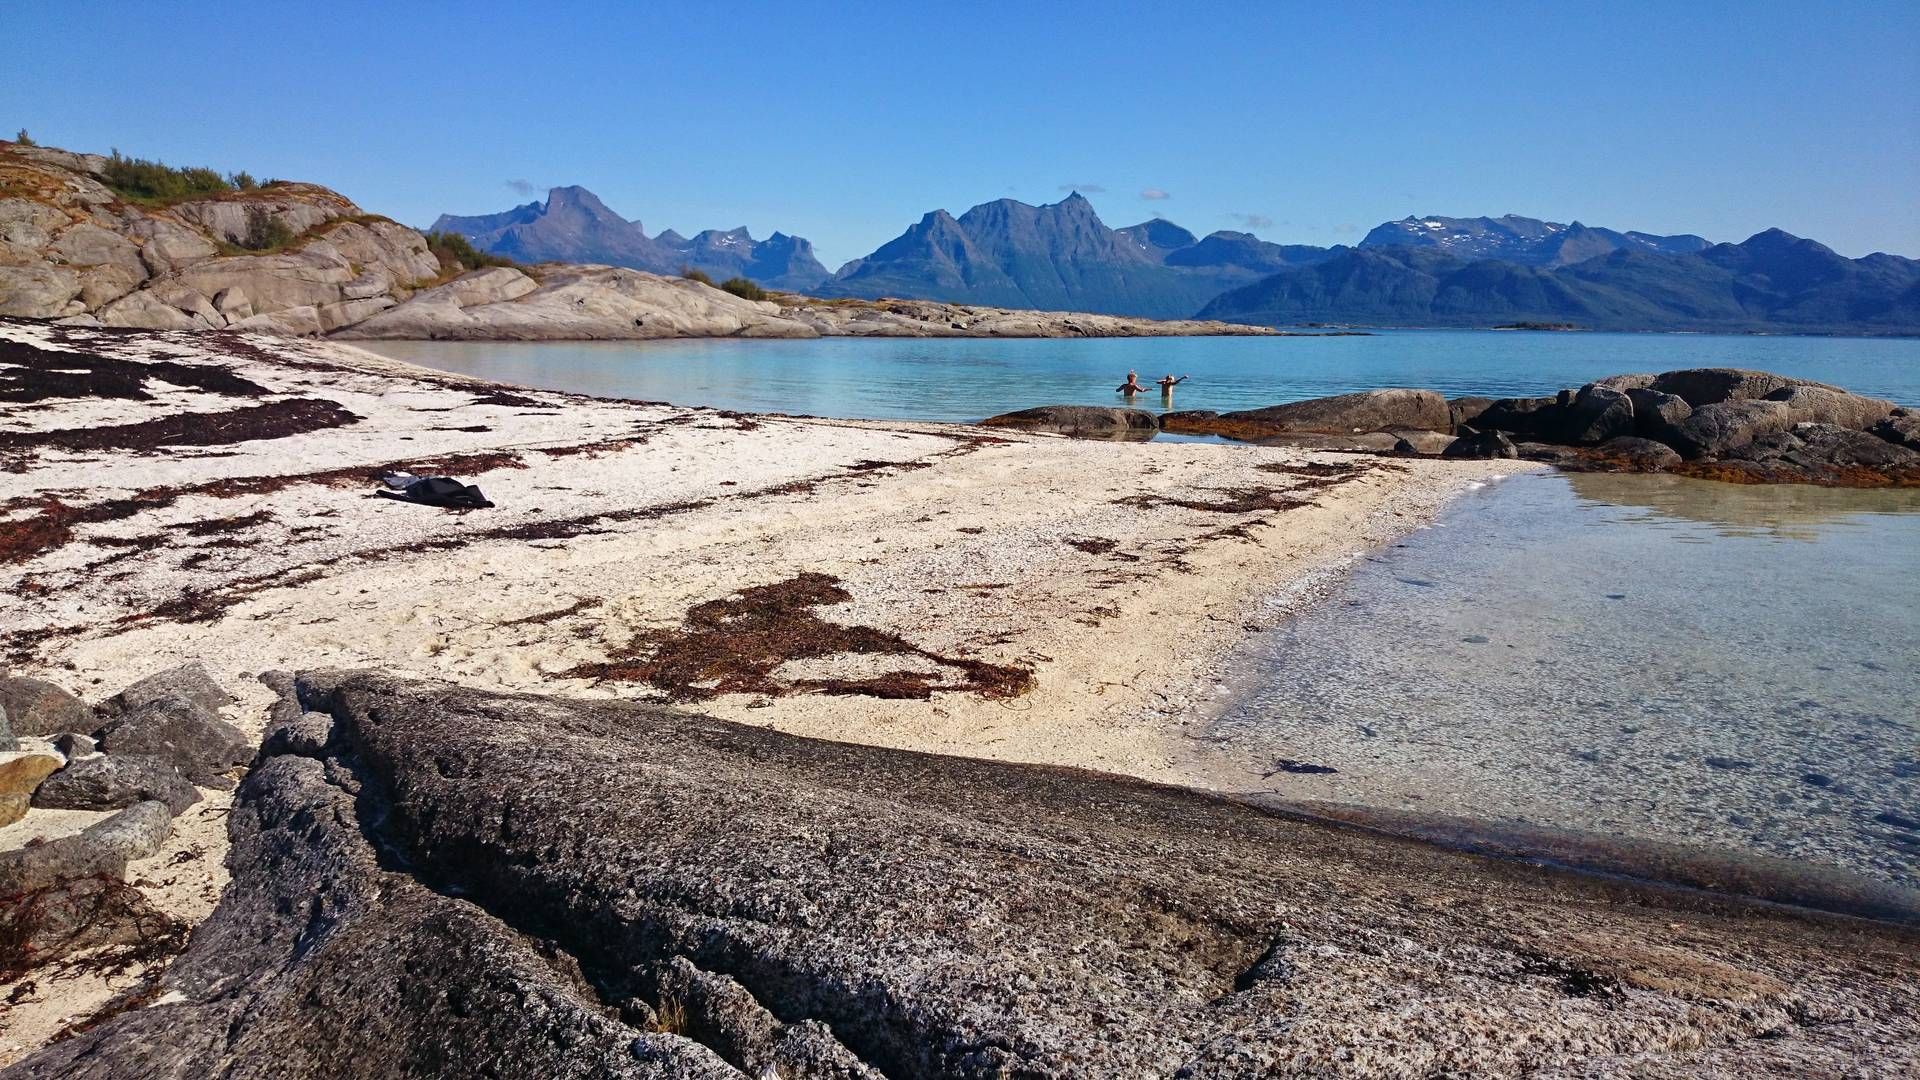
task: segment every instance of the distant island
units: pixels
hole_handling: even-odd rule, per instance
[[[1577,324],[1567,323],[1537,322],[1522,321],[1500,324],[1490,328],[1495,330],[1534,331],[1577,331],[1585,329]]]

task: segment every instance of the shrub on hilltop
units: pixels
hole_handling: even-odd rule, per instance
[[[415,283],[416,288],[447,281],[467,271],[487,267],[507,267],[515,269],[537,279],[539,275],[531,268],[523,265],[508,257],[482,251],[474,247],[467,237],[458,233],[433,231],[425,234],[429,250],[439,261],[442,268],[442,276],[430,282]]]
[[[761,301],[767,299],[768,294],[761,286],[747,278],[737,276],[722,283],[719,288],[738,297],[754,301]]]
[[[711,277],[703,271],[692,267],[682,267],[681,276],[685,279],[691,280],[712,287],[717,287]]]
[[[202,167],[175,168],[158,161],[126,157],[114,148],[101,175],[107,186],[118,195],[131,201],[164,204],[235,190],[235,183],[215,170]]]

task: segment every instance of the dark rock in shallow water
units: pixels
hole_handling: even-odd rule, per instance
[[[1455,440],[1444,449],[1443,456],[1450,458],[1472,458],[1476,459],[1517,458],[1519,454],[1514,442],[1502,431],[1485,431],[1464,436]]]
[[[1627,391],[1634,408],[1634,430],[1637,435],[1672,445],[1673,432],[1692,414],[1692,407],[1681,397],[1649,389],[1635,389]]]
[[[169,761],[149,755],[122,753],[97,755],[72,762],[43,782],[33,795],[32,805],[39,808],[100,810],[117,809],[147,800],[163,802],[175,816],[200,800],[200,794]]]
[[[1564,410],[1555,398],[1514,398],[1497,400],[1483,410],[1472,424],[1482,430],[1497,430],[1519,435],[1539,435],[1550,429],[1557,429]]]
[[[1632,436],[1622,436],[1608,440],[1593,449],[1601,459],[1609,459],[1632,471],[1650,472],[1659,471],[1680,464],[1683,459],[1680,454],[1664,443]]]
[[[1448,403],[1443,396],[1431,390],[1383,389],[1332,396],[1222,414],[1221,421],[1262,427],[1274,434],[1289,433],[1346,434],[1394,429],[1448,431],[1452,425]]]
[[[14,735],[50,736],[69,731],[91,731],[96,725],[92,710],[81,700],[53,683],[26,677],[0,677],[0,706]]]
[[[1591,385],[1582,389],[1567,408],[1559,423],[1557,432],[1551,432],[1556,441],[1579,445],[1595,445],[1615,437],[1632,434],[1634,427],[1633,404],[1625,392],[1598,385]]]
[[[305,705],[332,713],[340,732],[326,758],[270,756],[244,782],[232,816],[234,885],[161,982],[168,1003],[125,1013],[15,1066],[18,1077],[102,1078],[135,1075],[678,1077],[853,1077],[1398,1075],[1605,1068],[1628,1056],[1641,1076],[1828,1073],[1920,1036],[1909,1005],[1920,964],[1903,932],[1485,859],[1291,818],[1215,797],[1075,770],[972,761],[801,739],[661,708],[492,694],[371,675],[329,675],[305,683]],[[1873,1022],[1782,1025],[1787,1008]],[[1626,987],[1600,1012],[1567,986]],[[1379,1000],[1419,1000],[1419,1010],[1379,1010]]]
[[[1920,413],[1905,409],[1896,409],[1889,417],[1874,425],[1870,432],[1878,438],[1915,451],[1920,451]]]
[[[1468,396],[1448,400],[1450,422],[1456,434],[1466,434],[1457,430],[1462,426],[1472,426],[1479,427],[1479,417],[1495,404],[1496,399],[1485,397]]]
[[[1688,458],[1722,455],[1763,435],[1788,430],[1794,422],[1790,411],[1784,403],[1761,400],[1735,400],[1715,403],[1695,408],[1688,418],[1673,430],[1673,446]]]
[[[994,416],[982,421],[983,426],[1085,437],[1149,437],[1158,430],[1159,424],[1153,413],[1141,409],[1064,405],[1050,405]]]
[[[1799,424],[1789,431],[1770,433],[1725,453],[1729,458],[1766,464],[1777,463],[1813,470],[1836,467],[1888,468],[1920,464],[1920,453],[1881,439],[1869,433],[1825,424]]]
[[[253,743],[233,726],[197,702],[167,697],[147,701],[112,720],[100,733],[100,747],[108,754],[143,754],[156,756],[173,764],[194,784],[229,790],[235,783],[228,773],[253,759]]]

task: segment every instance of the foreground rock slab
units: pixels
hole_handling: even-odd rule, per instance
[[[1640,888],[1297,821],[1227,800],[1098,774],[957,759],[807,740],[656,707],[493,694],[360,672],[306,676],[275,722],[308,732],[262,760],[242,786],[232,818],[234,884],[145,1008],[128,1012],[18,1064],[6,1077],[439,1075],[896,1077],[1081,1076],[1785,1076],[1912,1072],[1920,1059],[1920,938],[1898,928]]]

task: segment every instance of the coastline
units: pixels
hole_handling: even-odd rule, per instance
[[[271,693],[253,679],[264,670],[362,666],[494,690],[675,702],[724,719],[817,738],[1194,783],[1173,715],[1208,692],[1264,593],[1345,563],[1429,520],[1457,493],[1489,476],[1540,468],[1524,462],[1386,461],[1273,447],[1091,442],[932,423],[806,420],[607,400],[505,386],[400,363],[338,343],[187,333],[112,333],[11,323],[0,338],[113,359],[219,367],[254,387],[231,396],[151,380],[147,400],[57,402],[14,411],[0,432],[9,583],[0,646],[12,674],[46,678],[91,701],[152,672],[200,659],[239,701],[227,718],[256,739]],[[713,603],[736,604],[794,641],[851,628],[886,642],[879,654],[840,650],[740,665],[726,675],[750,691],[713,695],[712,678],[629,682],[637,638],[702,649],[689,617]],[[204,917],[224,877],[219,795],[187,814],[148,881],[155,904],[190,923]],[[327,404],[360,419],[254,439],[163,448],[126,435],[186,414],[212,418],[289,405],[298,419]],[[70,973],[0,1019],[0,1045],[30,1047],[107,999],[108,980]],[[371,497],[370,470],[407,464],[479,484],[499,508],[456,513]],[[35,810],[8,834],[58,836],[80,826]],[[85,446],[51,445],[79,430],[121,433]]]

